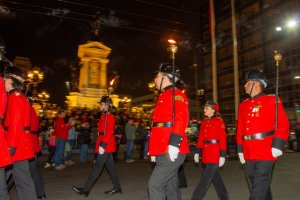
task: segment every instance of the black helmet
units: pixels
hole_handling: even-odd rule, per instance
[[[268,84],[266,83],[268,82],[266,78],[266,76],[264,72],[260,70],[251,70],[247,72],[245,77],[245,81],[252,80],[258,81],[262,84],[264,88],[266,88]]]
[[[180,71],[175,65],[174,68],[174,73],[172,70],[172,64],[170,63],[162,63],[159,67],[158,73],[159,72],[167,73],[169,74],[173,74],[179,78],[180,76]]]
[[[14,67],[10,67],[6,68],[6,69],[4,73],[4,76],[7,77],[13,78],[22,84],[25,82],[26,77],[26,73],[22,70],[18,68]]]
[[[102,103],[102,102],[107,104],[111,107],[109,108],[115,108],[113,104],[112,100],[109,96],[105,95],[104,96],[103,95],[98,103]]]
[[[175,65],[174,68],[174,73],[172,69],[172,64],[170,63],[162,63],[161,65],[160,63],[159,70],[155,71],[154,74],[156,74],[160,72],[165,73],[166,73],[171,80],[173,77],[174,74],[175,76],[175,83],[179,81],[182,82],[182,80],[180,78],[180,71]]]

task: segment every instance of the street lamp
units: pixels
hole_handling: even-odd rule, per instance
[[[46,91],[42,91],[41,93],[38,93],[37,97],[39,98],[37,99],[43,103],[47,102],[49,100],[50,96]]]
[[[30,81],[30,82],[32,85],[32,93],[36,95],[38,93],[37,89],[38,83],[39,85],[40,81],[41,83],[44,77],[44,74],[39,67],[34,67],[32,70],[28,71],[28,76],[27,76]]]

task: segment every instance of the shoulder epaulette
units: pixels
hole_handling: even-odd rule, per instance
[[[184,98],[182,96],[178,95],[176,95],[175,98],[175,100],[178,100],[184,102]]]
[[[19,92],[15,92],[14,95],[16,96],[20,96],[22,94]]]

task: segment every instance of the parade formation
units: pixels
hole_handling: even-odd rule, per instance
[[[247,185],[247,192],[239,190],[235,196],[239,200],[268,200],[277,199],[271,189],[272,178],[279,159],[286,151],[292,125],[288,110],[283,109],[288,98],[280,98],[279,93],[279,65],[283,55],[276,51],[274,56],[276,71],[270,72],[267,53],[269,46],[262,50],[264,57],[260,58],[261,51],[250,56],[243,56],[242,61],[246,64],[238,70],[238,51],[235,15],[235,1],[231,0],[232,14],[232,54],[226,56],[224,48],[219,54],[223,54],[222,66],[217,67],[216,50],[221,40],[229,34],[224,30],[224,35],[215,36],[214,1],[210,0],[207,4],[209,8],[209,35],[212,41],[210,55],[202,42],[206,34],[201,35],[201,43],[189,44],[193,51],[203,54],[203,65],[207,65],[199,73],[196,53],[194,64],[188,68],[195,70],[195,78],[185,73],[176,56],[180,45],[173,39],[169,39],[167,50],[170,58],[159,57],[160,64],[151,67],[153,77],[151,90],[154,101],[150,105],[148,99],[139,101],[145,105],[140,113],[132,115],[130,110],[138,107],[128,107],[129,98],[120,99],[116,92],[119,75],[115,70],[110,78],[107,73],[108,57],[112,49],[99,42],[100,22],[110,23],[114,22],[114,26],[127,27],[130,22],[101,18],[99,11],[93,22],[75,17],[92,15],[72,11],[72,16],[67,16],[68,10],[57,10],[48,15],[75,20],[88,22],[92,25],[93,40],[79,46],[77,68],[70,64],[71,76],[73,80],[72,91],[69,81],[65,82],[68,93],[65,104],[66,109],[56,109],[49,124],[42,126],[46,104],[47,95],[40,97],[42,115],[37,108],[37,84],[39,80],[33,80],[27,73],[31,66],[25,70],[5,57],[4,46],[0,46],[0,153],[0,200],[14,200],[11,195],[17,195],[19,200],[55,199],[48,188],[55,186],[46,183],[46,179],[54,179],[57,184],[62,173],[68,179],[72,180],[72,184],[65,184],[57,193],[67,192],[73,196],[66,195],[63,199],[75,199],[79,198],[92,199],[94,190],[102,193],[107,199],[112,198],[125,200],[124,195],[129,192],[124,180],[124,171],[132,177],[139,176],[148,187],[142,188],[133,188],[131,199],[138,199],[135,195],[139,191],[144,191],[147,200],[187,200],[182,197],[181,188],[189,188],[188,199],[195,200],[208,199],[209,192],[215,195],[221,200],[228,200],[232,198],[232,188],[242,181]],[[230,165],[240,169],[246,174],[230,182],[224,176],[224,170]],[[264,15],[268,16],[267,9],[271,1],[260,1],[244,13],[253,12],[256,18],[256,7],[266,7]],[[137,2],[174,10],[195,15],[193,11],[181,10],[147,1]],[[249,30],[257,24],[247,24],[238,31],[245,35],[262,30]],[[193,176],[197,182],[188,182],[187,162],[194,167]],[[145,165],[152,170],[147,176],[139,174],[132,167],[135,163],[142,172]],[[195,96],[191,98],[191,87],[183,77],[193,78],[195,85]],[[241,46],[246,46],[240,51],[250,51],[253,40],[246,38]],[[280,40],[263,32],[261,36],[254,35],[264,41]],[[73,8],[87,5],[69,1],[58,1],[61,5],[71,3]],[[76,172],[76,179],[65,169],[71,169],[70,165],[79,166]],[[139,150],[140,161],[136,162],[132,159],[134,150]],[[293,127],[300,126],[300,115],[295,116]],[[80,164],[71,159],[80,151]],[[275,79],[274,93],[270,88],[271,79]],[[241,25],[247,16],[242,13],[239,17]],[[42,130],[48,133],[47,138],[41,139]],[[162,21],[175,24],[180,22],[160,19]],[[181,42],[181,47],[195,41]],[[295,103],[293,110],[297,107],[300,114],[300,104]],[[44,159],[44,169],[41,169],[40,159]],[[110,188],[99,187],[100,183],[105,183]],[[218,78],[224,71],[230,71],[230,73]],[[264,64],[256,63],[256,59],[264,60]],[[79,115],[71,108],[80,108]],[[239,7],[246,7],[245,3],[238,2]],[[45,170],[53,172],[48,178]],[[132,14],[136,18],[145,16],[137,14]],[[102,9],[90,5],[89,9]],[[229,62],[224,57],[234,57]],[[228,128],[229,123],[233,131],[229,133]],[[162,34],[155,31],[143,30],[157,34]],[[236,175],[233,168],[229,168],[232,174]],[[130,28],[137,32],[142,28]],[[124,81],[123,88],[130,86]],[[119,13],[130,15],[129,11]],[[218,98],[218,92],[225,96]],[[235,156],[229,155],[233,149]],[[238,81],[242,76],[243,84]],[[118,157],[125,158],[123,163]],[[109,17],[115,17],[113,11]],[[108,179],[102,172],[108,173]],[[217,79],[222,79],[218,86]],[[298,147],[300,152],[300,135]],[[33,6],[37,9],[44,6]],[[239,88],[244,90],[240,95]],[[123,144],[125,151],[120,150]],[[220,92],[218,87],[225,89]],[[262,19],[262,24],[268,20]],[[43,35],[41,30],[37,35]],[[211,57],[211,63],[206,61]],[[126,73],[132,73],[126,68]],[[221,114],[225,109],[227,114]],[[200,85],[198,79],[203,80]],[[154,21],[160,18],[155,16]],[[222,69],[217,73],[218,68]]]
[[[0,80],[1,104],[1,127],[0,134],[1,150],[0,162],[1,166],[0,189],[0,200],[10,200],[9,191],[15,183],[19,199],[23,200],[46,199],[43,179],[38,166],[38,155],[41,150],[38,140],[38,132],[39,122],[37,114],[31,105],[34,101],[34,97],[29,91],[23,90],[25,80],[24,72],[16,67],[7,66]],[[177,50],[176,42],[172,41],[169,48],[172,62],[162,63],[154,74],[154,81],[158,94],[152,117],[151,131],[149,140],[148,155],[155,166],[148,182],[148,196],[150,200],[181,200],[179,170],[183,170],[182,166],[187,156],[190,152],[186,131],[189,123],[189,104],[184,88],[179,86],[185,85],[181,78],[179,68],[175,66],[175,54]],[[273,167],[278,157],[282,155],[289,133],[289,123],[281,101],[278,95],[268,95],[263,93],[269,82],[264,73],[259,70],[253,69],[246,73],[244,88],[249,98],[241,102],[238,112],[236,139],[238,156],[241,164],[245,164],[250,190],[250,200],[257,200],[272,199],[270,187]],[[203,106],[204,118],[201,123],[194,158],[195,163],[202,161],[204,169],[199,182],[191,196],[192,200],[203,200],[211,182],[215,187],[219,199],[226,200],[230,198],[220,170],[225,164],[227,149],[226,127],[220,113],[221,108],[214,100],[208,100]],[[104,167],[108,170],[112,183],[112,189],[104,192],[108,195],[119,194],[122,200],[122,191],[118,173],[114,163],[113,154],[116,150],[116,139],[114,134],[116,117],[110,112],[115,108],[112,100],[109,96],[113,90],[113,84],[108,87],[108,94],[101,97],[99,103],[99,109],[102,113],[98,121],[97,132],[98,137],[94,148],[95,158],[94,163],[85,183],[80,186],[71,187],[75,193],[88,197],[91,190],[98,179]],[[64,111],[60,111],[56,120],[54,130],[56,137],[56,147],[54,158],[55,169],[61,170],[65,167],[62,163],[69,131],[74,125],[73,121],[66,125]]]

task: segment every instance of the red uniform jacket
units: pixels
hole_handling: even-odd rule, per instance
[[[18,161],[26,160],[34,157],[33,147],[31,139],[30,130],[30,113],[31,107],[24,94],[20,90],[14,89],[9,92],[8,98],[7,109],[4,124],[6,128],[7,126],[6,137],[8,146],[16,149],[15,154],[11,157],[13,162]]]
[[[211,163],[219,163],[219,158],[222,157],[220,156],[225,157],[226,153],[227,145],[225,127],[224,121],[220,118],[218,117],[214,117],[212,118],[204,119],[201,124],[201,126],[199,132],[199,136],[197,144],[197,149],[196,153],[202,154],[202,161],[204,164]],[[210,144],[209,143],[205,144],[205,142],[211,140],[218,140],[218,143]]]
[[[116,150],[116,142],[114,134],[115,121],[115,117],[110,113],[103,113],[100,118],[98,122],[98,133],[99,133],[96,144],[95,149],[95,153],[98,153],[99,151],[99,146],[100,146],[105,149],[105,152],[115,152]],[[104,127],[106,127],[105,129],[104,131]],[[106,126],[105,124],[106,122]]]
[[[68,140],[68,135],[69,129],[70,129],[74,126],[70,125],[67,125],[65,122],[64,118],[60,117],[56,117],[58,118],[56,119],[54,128],[55,132],[56,138],[59,138],[64,140]]]
[[[8,147],[4,133],[3,124],[4,115],[7,103],[7,94],[5,90],[4,81],[2,77],[0,77],[0,121],[1,119],[0,128],[0,168],[11,164],[12,163],[10,155],[8,149]]]
[[[175,89],[175,114],[174,123],[172,127],[155,127],[154,124],[160,122],[172,122],[172,89],[173,88],[169,87],[159,95],[154,109],[152,120],[153,125],[151,131],[149,143],[149,155],[160,155],[168,152],[168,144],[179,147],[180,154],[185,154],[189,153],[189,148],[186,134],[185,132],[188,125],[189,118],[188,105],[188,101],[186,95],[181,90]]]
[[[245,160],[277,160],[272,156],[271,147],[277,148],[283,150],[287,139],[289,134],[289,123],[282,104],[281,100],[279,100],[278,107],[278,126],[277,130],[274,135],[268,136],[261,140],[242,140],[243,135],[247,136],[268,131],[275,130],[275,104],[276,100],[275,96],[269,96],[264,94],[260,94],[255,98],[251,99],[247,99],[242,102],[239,107],[237,127],[237,138],[238,152],[243,152]]]
[[[39,141],[39,132],[38,134],[39,126],[39,118],[36,113],[36,112],[32,106],[31,108],[31,117],[30,126],[31,136],[34,152],[37,153],[41,151],[41,147]]]

